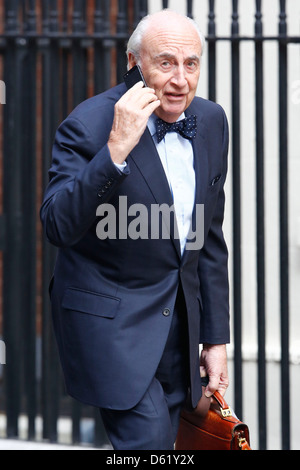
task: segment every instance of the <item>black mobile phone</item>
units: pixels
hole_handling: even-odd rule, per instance
[[[137,83],[141,81],[143,81],[145,87],[147,87],[147,85],[139,65],[136,65],[125,74],[123,78],[126,85],[128,89],[129,89]]]

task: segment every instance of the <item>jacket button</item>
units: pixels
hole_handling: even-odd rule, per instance
[[[166,308],[163,310],[163,315],[166,317],[170,316],[170,309]]]

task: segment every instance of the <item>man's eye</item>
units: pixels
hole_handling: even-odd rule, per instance
[[[192,70],[193,70],[197,68],[197,64],[194,62],[189,62],[187,65],[188,68]]]

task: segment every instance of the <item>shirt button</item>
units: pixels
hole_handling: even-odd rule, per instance
[[[170,309],[166,308],[163,310],[163,315],[166,317],[170,316]]]

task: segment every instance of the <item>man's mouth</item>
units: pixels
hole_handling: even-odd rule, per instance
[[[172,93],[166,93],[166,96],[171,99],[183,99],[185,95],[184,94]]]

